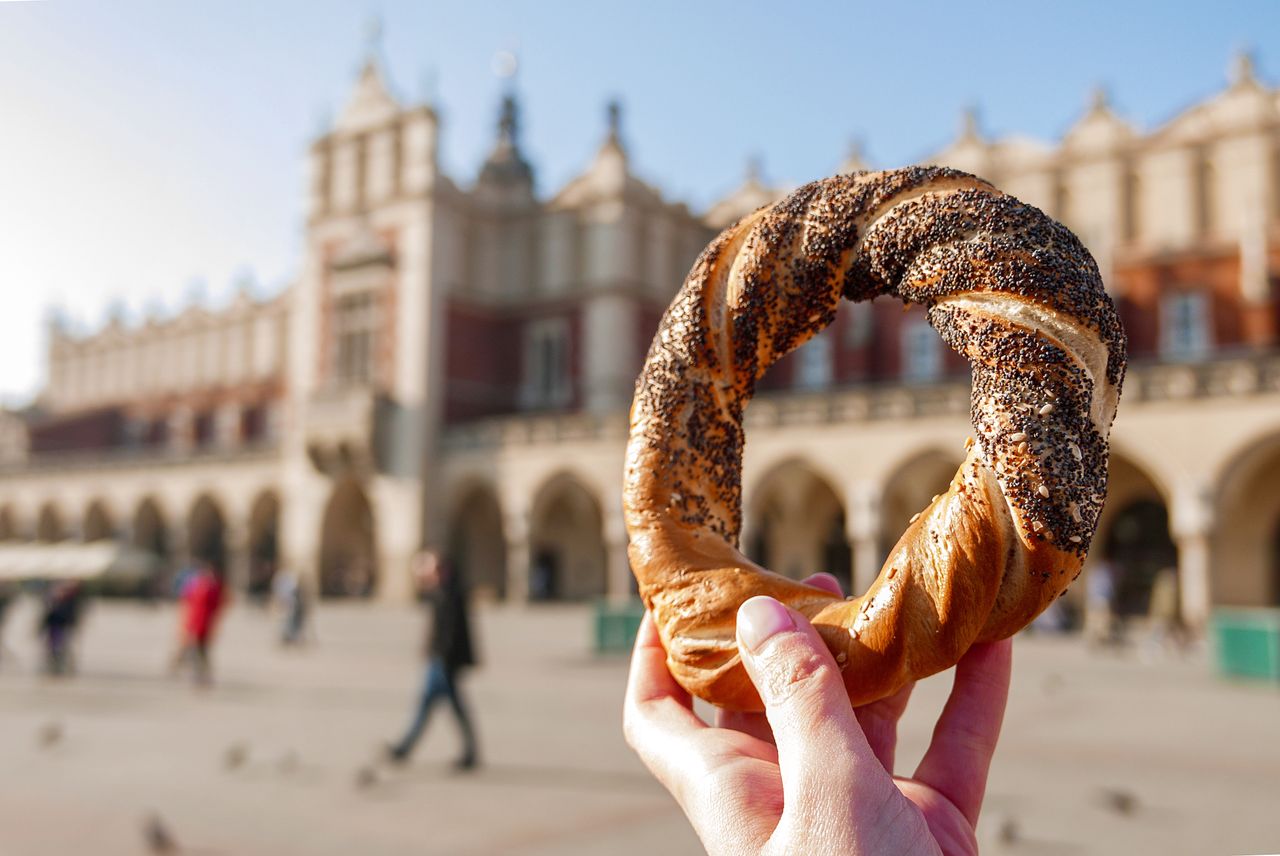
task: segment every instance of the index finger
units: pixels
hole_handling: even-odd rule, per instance
[[[985,792],[987,777],[1001,727],[1010,684],[1012,653],[1012,639],[975,645],[957,663],[953,688],[935,727],[931,743],[916,771],[915,778],[938,791],[955,805],[971,824],[976,824]]]

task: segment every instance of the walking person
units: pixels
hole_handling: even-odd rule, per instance
[[[426,645],[427,664],[424,685],[410,725],[402,738],[388,748],[389,759],[394,763],[406,762],[427,725],[431,712],[439,701],[448,701],[456,717],[463,741],[463,752],[454,765],[457,770],[473,770],[479,762],[475,732],[465,703],[460,694],[459,679],[463,670],[477,663],[470,633],[469,610],[464,582],[454,568],[444,562],[436,551],[425,550],[416,557],[414,571],[419,588],[427,597],[432,617]]]
[[[58,582],[49,592],[39,626],[39,633],[43,636],[45,644],[45,673],[55,676],[67,675],[73,671],[72,643],[81,616],[82,586],[77,580]]]
[[[16,587],[9,583],[0,582],[0,661],[4,660],[8,655],[4,640],[4,630],[7,616],[17,596]]]
[[[207,686],[213,682],[209,652],[217,619],[225,601],[225,589],[219,575],[211,565],[204,564],[195,573],[182,590],[182,610],[181,641],[172,665],[172,671],[176,673],[188,661],[193,661],[195,678],[198,685]]]
[[[285,646],[299,645],[305,641],[305,633],[308,614],[308,594],[305,583],[300,574],[288,569],[280,569],[275,575],[272,586],[274,598],[283,614],[283,621],[281,629],[281,644]]]

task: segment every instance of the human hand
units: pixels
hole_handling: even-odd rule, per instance
[[[624,730],[629,744],[681,806],[710,854],[976,854],[976,826],[1007,697],[1013,648],[1010,640],[973,646],[958,663],[952,692],[936,725],[931,744],[912,778],[892,777],[898,724],[911,692],[910,684],[893,697],[853,710],[834,659],[806,618],[770,598],[758,597],[746,601],[738,612],[738,643],[746,669],[766,706],[763,715],[718,711],[715,727],[705,724],[693,711],[691,698],[668,673],[666,655],[649,614],[645,616],[635,645],[624,710]],[[819,575],[805,582],[838,592],[838,583],[828,575]]]

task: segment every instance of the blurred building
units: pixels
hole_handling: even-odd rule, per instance
[[[460,185],[438,165],[439,118],[430,106],[402,106],[389,92],[376,62],[368,62],[334,128],[311,145],[306,249],[290,291],[264,303],[244,296],[226,311],[188,310],[177,318],[74,335],[52,321],[47,388],[32,411],[0,418],[0,536],[11,539],[124,539],[175,564],[195,556],[222,562],[238,586],[261,587],[282,563],[312,574],[325,593],[407,596],[409,555],[424,542],[442,543],[478,586],[496,597],[577,599],[630,592],[620,500],[627,404],[650,337],[696,254],[719,228],[782,194],[751,169],[742,187],[703,213],[691,211],[633,175],[617,105],[610,106],[596,157],[580,175],[548,197],[535,192],[535,170],[521,151],[518,102],[504,100],[492,149],[475,181]],[[1132,128],[1098,93],[1059,144],[985,137],[970,114],[952,143],[928,160],[974,172],[1069,224],[1093,250],[1130,333],[1132,364],[1115,429],[1110,498],[1091,557],[1116,563],[1125,608],[1141,611],[1154,572],[1176,564],[1185,616],[1199,622],[1214,604],[1277,604],[1280,592],[1280,94],[1262,85],[1241,57],[1226,88],[1149,132]],[[834,325],[775,368],[749,412],[743,545],[748,553],[783,574],[833,570],[857,587],[867,585],[909,518],[946,484],[962,457],[969,407],[967,365],[945,349],[920,310],[884,300],[844,307]],[[843,170],[865,167],[855,150]]]

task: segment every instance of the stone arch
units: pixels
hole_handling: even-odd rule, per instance
[[[851,586],[852,557],[845,528],[846,511],[839,494],[828,480],[802,459],[791,459],[774,466],[758,483],[751,495],[745,528],[747,535],[743,547],[748,557],[775,572],[797,579],[822,570],[835,575],[847,592]]]
[[[1177,552],[1169,528],[1168,498],[1149,470],[1124,453],[1113,451],[1110,455],[1107,499],[1091,546],[1084,588],[1088,587],[1088,574],[1097,572],[1104,561],[1114,576],[1114,606],[1120,615],[1140,615],[1146,613],[1155,576],[1164,568],[1177,568]],[[1073,586],[1075,603],[1081,598],[1080,586]]]
[[[89,542],[114,539],[118,533],[113,517],[101,499],[91,501],[85,512],[82,526],[81,535],[83,541]]]
[[[887,557],[905,531],[912,517],[926,508],[934,496],[945,492],[963,459],[961,454],[934,448],[915,453],[897,466],[885,480],[881,503],[879,545],[881,562]],[[867,579],[871,579],[880,569],[876,568],[868,572]]]
[[[1253,444],[1224,467],[1217,491],[1215,513],[1217,524],[1214,547],[1214,569],[1218,572],[1212,583],[1212,600],[1225,605],[1280,606],[1280,432]]]
[[[280,515],[280,498],[274,490],[268,489],[258,494],[251,505],[248,523],[248,593],[255,595],[264,595],[269,592],[279,561],[278,535]]]
[[[133,516],[131,545],[154,556],[157,562],[164,563],[170,559],[172,547],[171,538],[165,516],[156,500],[149,496],[140,502]]]
[[[54,502],[48,501],[41,506],[38,513],[35,535],[38,542],[57,542],[65,539],[67,535],[64,525],[64,517]]]
[[[347,476],[335,482],[322,519],[318,566],[321,595],[327,597],[364,597],[373,594],[378,578],[378,558],[374,510],[363,485],[357,477]]]
[[[607,588],[607,571],[601,506],[597,497],[576,477],[565,473],[550,478],[535,494],[530,523],[530,562],[529,594],[531,600],[580,600],[603,595]]]
[[[446,554],[471,589],[481,598],[502,599],[506,597],[506,572],[507,558],[501,506],[496,490],[489,483],[476,482],[455,493],[458,498],[450,514]]]
[[[218,575],[226,575],[228,555],[226,517],[217,501],[208,494],[201,494],[193,504],[188,515],[187,526],[188,552],[194,562],[211,564]]]

